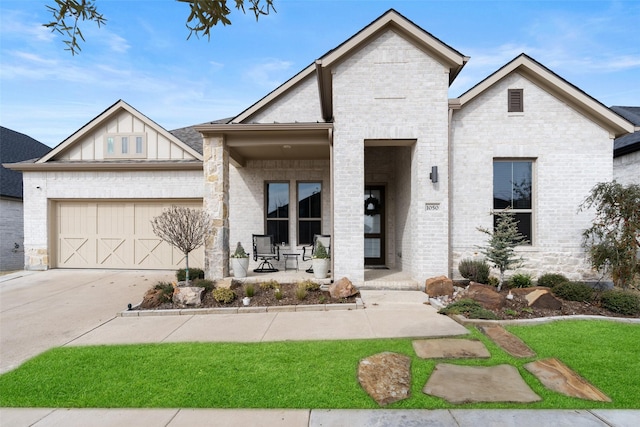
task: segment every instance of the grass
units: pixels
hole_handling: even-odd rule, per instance
[[[191,343],[113,346],[65,347],[53,349],[27,362],[17,369],[0,376],[0,407],[67,407],[240,408],[378,408],[377,404],[362,390],[357,381],[357,364],[360,359],[382,351],[392,351],[411,356],[413,381],[410,399],[387,406],[391,408],[586,408],[640,408],[640,390],[636,382],[640,375],[640,326],[601,321],[574,321],[535,326],[509,327],[511,331],[525,340],[538,354],[538,358],[557,357],[612,398],[614,403],[600,403],[571,398],[547,390],[522,366],[533,359],[514,359],[473,328],[470,337],[483,341],[492,355],[491,359],[449,360],[445,362],[465,365],[488,366],[506,363],[516,366],[525,380],[544,400],[530,404],[491,403],[452,405],[441,399],[426,395],[421,390],[438,361],[420,359],[415,356],[410,339],[256,343]]]

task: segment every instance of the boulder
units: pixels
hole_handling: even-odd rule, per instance
[[[355,295],[359,292],[358,290],[347,277],[343,277],[329,286],[329,292],[331,297],[336,299],[345,298]]]
[[[539,290],[529,294],[525,297],[527,300],[529,308],[530,307],[542,309],[547,309],[558,310],[562,308],[562,302],[554,296],[547,290]]]
[[[152,288],[146,292],[140,305],[140,309],[151,309],[159,307],[162,303],[167,302],[166,296],[161,289],[154,289]]]
[[[177,287],[174,289],[173,300],[174,303],[181,307],[200,307],[202,300],[202,295],[205,288],[201,287],[190,287],[187,286],[183,287]]]
[[[465,294],[465,298],[470,298],[480,303],[485,308],[489,310],[500,310],[505,304],[505,297],[497,292],[495,290],[492,286],[471,282]]]
[[[534,286],[533,287],[521,288],[514,288],[510,289],[510,291],[513,295],[520,296],[525,296],[534,292],[543,290],[550,291],[550,288],[546,287]]]
[[[410,394],[411,380],[411,369],[410,371],[411,360],[409,356],[390,352],[382,352],[361,360],[358,366],[358,380],[363,389],[381,406],[408,398]]]
[[[453,296],[454,290],[453,281],[445,276],[440,276],[427,279],[425,283],[425,291],[430,297],[449,296],[449,297]]]

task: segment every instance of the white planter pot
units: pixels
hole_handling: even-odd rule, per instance
[[[244,297],[242,301],[244,306],[248,306],[250,303],[250,298],[248,297]]]
[[[323,279],[327,277],[329,268],[330,259],[318,259],[314,258],[312,261],[312,265],[314,277],[318,279]]]
[[[243,278],[247,276],[248,269],[249,263],[249,258],[230,258],[230,262],[234,277],[239,278]]]

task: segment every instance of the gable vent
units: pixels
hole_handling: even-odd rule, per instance
[[[524,112],[523,105],[523,89],[508,89],[508,112]]]

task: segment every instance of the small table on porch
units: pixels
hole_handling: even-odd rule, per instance
[[[285,271],[289,270],[289,266],[293,271],[294,268],[296,269],[294,270],[299,271],[298,257],[300,255],[297,253],[283,253]],[[295,267],[294,267],[293,268],[293,263],[295,260]],[[290,265],[290,261],[291,263],[291,268]]]

